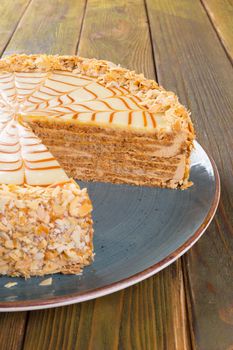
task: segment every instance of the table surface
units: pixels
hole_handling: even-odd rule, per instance
[[[27,53],[77,54],[82,56],[108,59],[155,79],[167,89],[175,91],[186,106],[191,110],[199,141],[214,158],[219,169],[222,185],[222,193],[219,208],[212,223],[198,243],[183,257],[156,275],[134,286],[111,295],[77,305],[41,311],[0,314],[0,348],[5,350],[18,349],[34,350],[39,349],[91,349],[132,349],[171,350],[176,349],[233,350],[233,253],[232,227],[233,181],[232,133],[233,129],[233,71],[232,67],[233,45],[233,2],[229,0],[111,0],[0,0],[0,54]]]

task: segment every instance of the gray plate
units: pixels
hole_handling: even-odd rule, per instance
[[[174,261],[192,246],[202,234],[210,222],[215,212],[219,200],[220,188],[218,172],[214,163],[207,155],[201,146],[196,142],[196,148],[192,155],[191,178],[195,185],[185,191],[98,183],[80,183],[82,187],[86,185],[95,208],[93,213],[95,230],[94,242],[96,255],[94,263],[85,269],[82,276],[64,275],[54,275],[52,286],[38,286],[43,279],[35,277],[27,280],[19,278],[0,277],[0,311],[14,311],[38,309],[66,305],[102,296],[129,286],[154,274]],[[17,281],[18,285],[9,289],[3,286],[9,282]]]

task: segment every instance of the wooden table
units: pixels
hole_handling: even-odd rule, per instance
[[[124,0],[0,0],[0,48],[2,54],[23,53],[46,53],[71,54],[108,59],[156,79],[165,87],[176,92],[184,104],[191,110],[199,141],[214,158],[219,169],[222,183],[222,194],[218,212],[203,238],[182,258],[155,276],[135,286],[114,294],[95,300],[76,305],[43,311],[0,314],[0,349],[6,350],[17,349],[33,350],[38,349],[88,349],[92,350],[131,349],[171,350],[176,349],[233,350],[233,311],[232,254],[233,242],[232,238],[233,166],[233,71],[232,67],[233,43],[233,2],[229,0]]]

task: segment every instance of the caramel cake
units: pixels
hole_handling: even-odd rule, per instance
[[[41,138],[61,164],[69,176],[82,180],[86,180],[174,188],[180,187],[185,188],[189,186],[189,169],[190,153],[193,146],[194,132],[188,111],[179,103],[178,99],[174,93],[166,91],[153,80],[147,80],[143,76],[117,66],[109,62],[82,58],[76,56],[14,55],[0,60],[0,103],[1,113],[4,118],[9,118],[15,110],[18,115],[29,124],[35,133]]]
[[[190,153],[193,146],[194,132],[188,111],[179,102],[175,94],[165,90],[154,81],[106,61],[81,58],[76,56],[14,55],[0,59],[0,240],[0,274],[31,276],[57,272],[68,273],[79,273],[83,267],[93,260],[91,205],[86,189],[81,190],[73,179],[173,188],[186,188],[190,185],[189,178]]]
[[[1,119],[0,132],[0,274],[6,274],[14,276],[29,276],[60,272],[65,273],[80,273],[83,267],[91,262],[93,257],[92,237],[93,233],[91,216],[90,215],[92,208],[86,189],[80,190],[76,182],[68,177],[57,161],[28,126],[19,121],[6,118]]]

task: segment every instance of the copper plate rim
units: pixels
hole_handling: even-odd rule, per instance
[[[78,293],[73,293],[67,296],[62,297],[58,296],[42,300],[15,301],[11,302],[0,302],[0,312],[7,312],[26,311],[44,309],[69,305],[101,297],[124,289],[152,276],[172,263],[189,250],[203,234],[208,227],[214,216],[217,209],[220,197],[220,178],[217,167],[212,157],[206,153],[211,163],[214,173],[216,188],[213,200],[212,201],[210,209],[203,222],[191,237],[187,241],[166,257],[148,268],[129,277],[105,286],[90,291]]]

